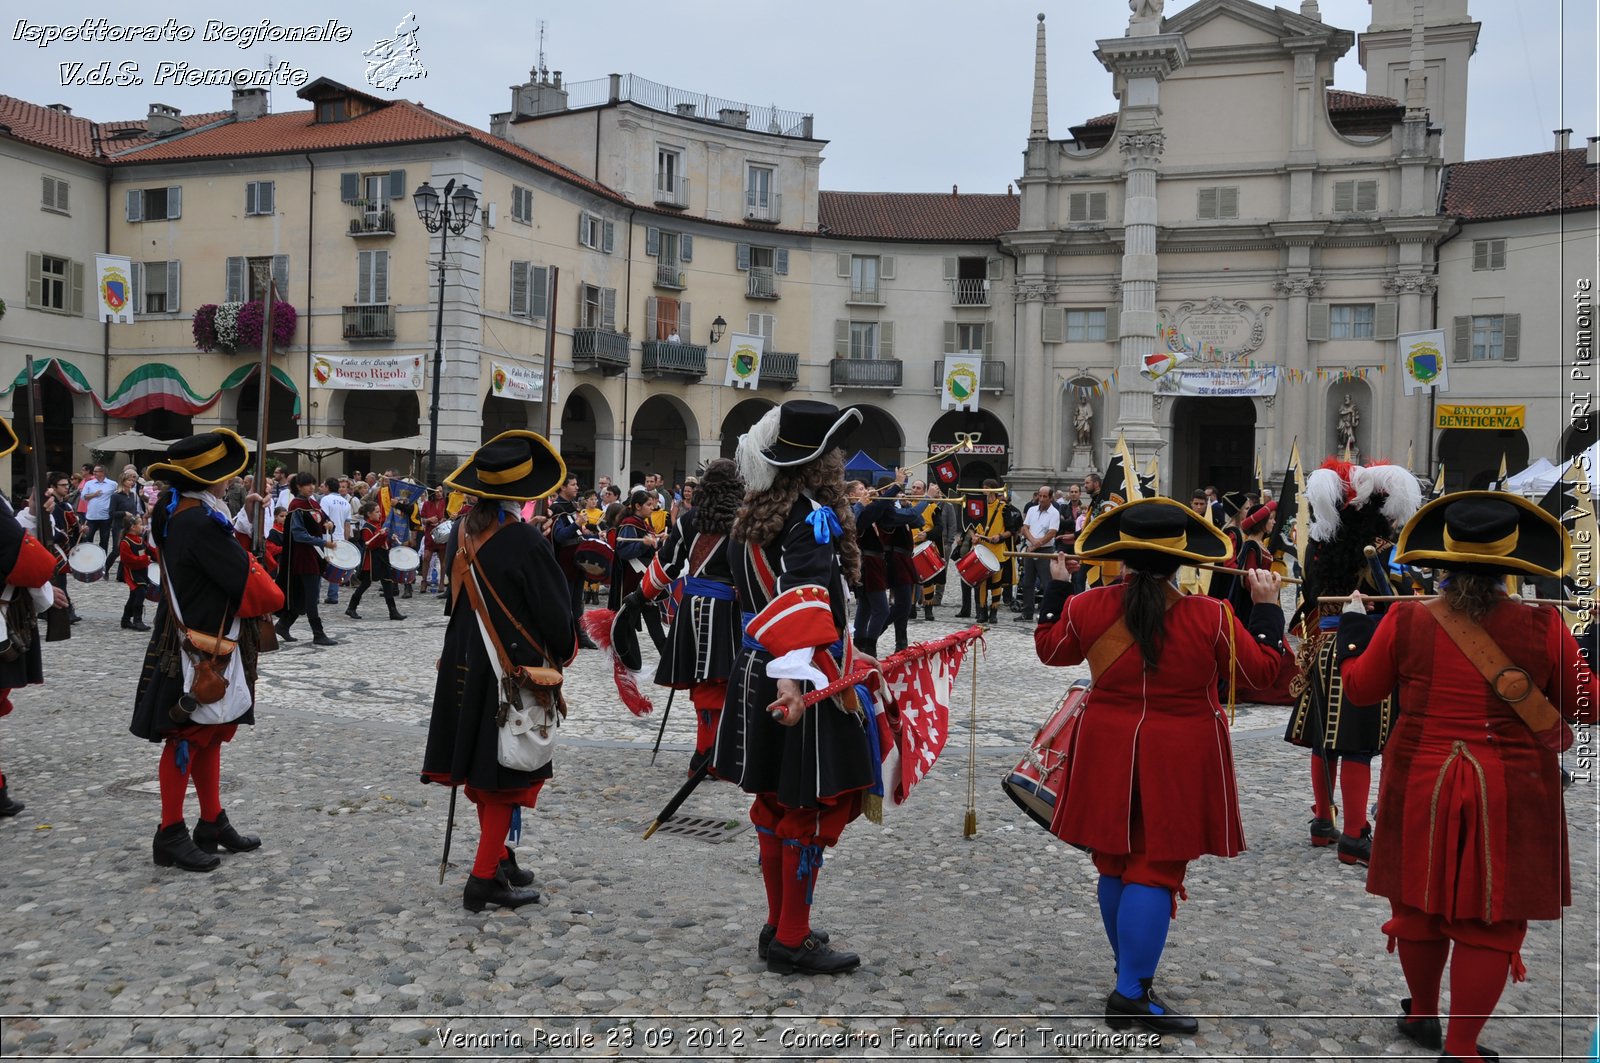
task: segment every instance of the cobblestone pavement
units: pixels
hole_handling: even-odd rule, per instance
[[[996,785],[1079,669],[1043,670],[1034,659],[1029,627],[1003,618],[980,662],[975,759],[978,836],[963,839],[970,729],[965,673],[948,746],[933,773],[883,825],[853,824],[818,880],[816,922],[865,958],[862,970],[832,980],[769,975],[754,954],[763,894],[741,795],[722,783],[701,786],[682,811],[731,823],[738,832],[725,844],[639,832],[682,780],[692,739],[691,712],[675,705],[660,761],[648,764],[659,716],[636,719],[620,708],[598,654],[583,653],[569,675],[570,718],[554,779],[527,823],[520,854],[545,896],[538,906],[471,916],[459,904],[477,825],[463,800],[452,870],[442,886],[437,873],[449,792],[417,781],[443,619],[434,597],[401,602],[407,621],[351,621],[329,608],[333,650],[296,643],[264,660],[258,719],[224,754],[224,800],[234,821],[266,842],[202,877],[152,865],[157,749],[125,731],[145,636],[119,630],[120,585],[75,587],[85,617],[70,642],[46,646],[47,687],[17,692],[17,713],[0,724],[0,760],[27,812],[0,824],[0,1055],[122,1059],[134,1056],[379,1057],[1002,1057],[1381,1058],[1422,1056],[1392,1025],[1404,981],[1378,930],[1388,906],[1363,892],[1363,872],[1307,845],[1307,758],[1279,740],[1285,709],[1241,706],[1235,752],[1250,850],[1238,859],[1196,862],[1158,981],[1170,1002],[1203,1017],[1197,1038],[1114,1039],[1097,1016],[1113,980],[1088,860],[1027,822]],[[1585,1055],[1596,1012],[1596,789],[1588,780],[1567,792],[1575,899],[1565,922],[1533,924],[1524,951],[1530,980],[1510,987],[1482,1039],[1510,1060]],[[913,628],[913,639],[955,630],[952,606]]]

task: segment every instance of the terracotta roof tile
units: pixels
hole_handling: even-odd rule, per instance
[[[1328,110],[1333,113],[1364,111],[1377,111],[1401,108],[1401,102],[1393,98],[1330,88],[1326,92]]]
[[[92,122],[85,118],[64,114],[53,109],[9,96],[0,95],[0,124],[9,128],[9,135],[22,142],[87,159],[94,158]]]
[[[1518,156],[1465,162],[1452,165],[1446,170],[1442,214],[1475,221],[1542,215],[1582,209],[1594,210],[1600,203],[1600,171],[1587,164],[1587,150],[1580,148]]]
[[[1020,196],[1004,194],[893,193],[829,192],[819,192],[819,222],[822,232],[830,236],[896,240],[990,241],[1018,226]]]

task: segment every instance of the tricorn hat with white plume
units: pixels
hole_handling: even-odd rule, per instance
[[[1306,477],[1305,497],[1310,509],[1310,548],[1306,557],[1307,601],[1316,593],[1343,595],[1354,589],[1366,562],[1364,549],[1380,540],[1392,541],[1422,503],[1420,487],[1414,475],[1400,465],[1360,466],[1331,458]]]
[[[863,419],[859,409],[840,410],[832,404],[808,400],[793,400],[769,411],[740,438],[736,451],[736,459],[741,477],[750,491],[765,491],[773,484],[777,468],[802,466],[810,463],[841,444],[851,428]]]

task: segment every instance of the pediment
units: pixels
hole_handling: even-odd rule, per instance
[[[1337,49],[1341,54],[1354,44],[1354,34],[1282,8],[1268,7],[1245,0],[1200,0],[1163,21],[1162,32],[1183,34],[1194,48],[1221,46],[1277,45],[1284,39],[1305,38],[1327,44],[1343,45]]]

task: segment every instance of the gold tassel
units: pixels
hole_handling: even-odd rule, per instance
[[[883,799],[880,795],[869,793],[863,796],[862,808],[863,814],[870,822],[881,826],[883,822]]]

